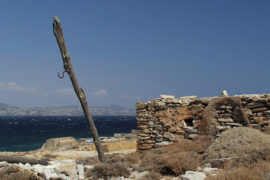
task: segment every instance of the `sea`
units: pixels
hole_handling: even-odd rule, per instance
[[[18,116],[4,116],[0,118],[0,151],[14,151],[12,152],[20,151],[24,151],[35,150],[41,147],[45,143],[47,139],[51,138],[62,137],[66,137],[70,136],[76,139],[85,138],[91,143],[92,139],[87,123],[84,116],[38,116],[34,117]],[[100,137],[113,137],[114,133],[130,133],[132,129],[137,129],[137,122],[135,116],[94,116],[93,118]]]

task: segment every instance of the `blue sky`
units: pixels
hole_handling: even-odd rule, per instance
[[[190,95],[205,96],[219,96],[222,90],[226,89],[229,95],[259,93],[270,93],[269,73],[270,61],[270,1],[228,0],[213,1],[146,0],[82,1],[66,0],[46,1],[28,0],[24,1],[4,0],[0,2],[0,61],[0,102],[24,107],[74,105],[79,104],[67,75],[62,81],[57,76],[57,72],[63,72],[63,64],[52,29],[53,16],[58,16],[62,23],[65,38],[76,74],[80,84],[86,93],[90,105],[119,105],[133,108],[137,100],[146,101],[157,97],[161,94],[171,94],[177,97]]]

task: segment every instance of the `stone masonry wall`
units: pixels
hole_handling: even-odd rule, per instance
[[[172,96],[166,95],[161,95],[161,97],[147,102],[148,103],[141,102],[137,102],[136,107],[137,118],[138,122],[137,147],[138,150],[145,150],[162,146],[167,145],[172,142],[179,141],[185,139],[192,139],[200,135],[200,129],[204,124],[202,122],[206,108],[210,101],[216,99],[220,99],[223,97],[202,98],[197,100],[196,96],[189,96],[176,99]],[[240,98],[244,113],[248,119],[252,127],[264,130],[264,129],[268,128],[268,124],[270,123],[270,94],[264,94],[260,95],[257,94],[253,95],[243,95],[233,96],[233,98]],[[239,115],[237,107],[227,103],[220,103],[215,108],[215,112],[213,117],[217,132],[219,133],[227,129],[235,127],[246,126],[247,124],[239,120]]]

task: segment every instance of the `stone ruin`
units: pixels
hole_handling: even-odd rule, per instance
[[[270,121],[270,94],[259,94],[228,96],[226,91],[223,92],[221,97],[210,97],[197,99],[197,96],[191,96],[181,97],[177,99],[169,95],[163,95],[159,98],[151,100],[146,103],[137,101],[136,108],[138,130],[137,137],[137,150],[145,150],[159,147],[167,145],[172,142],[180,141],[184,139],[192,139],[196,138],[200,135],[211,135],[215,136],[224,131],[231,128],[245,126],[256,128],[265,131],[268,129]]]

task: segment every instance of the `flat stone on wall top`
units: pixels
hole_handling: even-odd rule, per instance
[[[159,96],[163,99],[175,99],[175,97],[171,95],[161,95]]]

